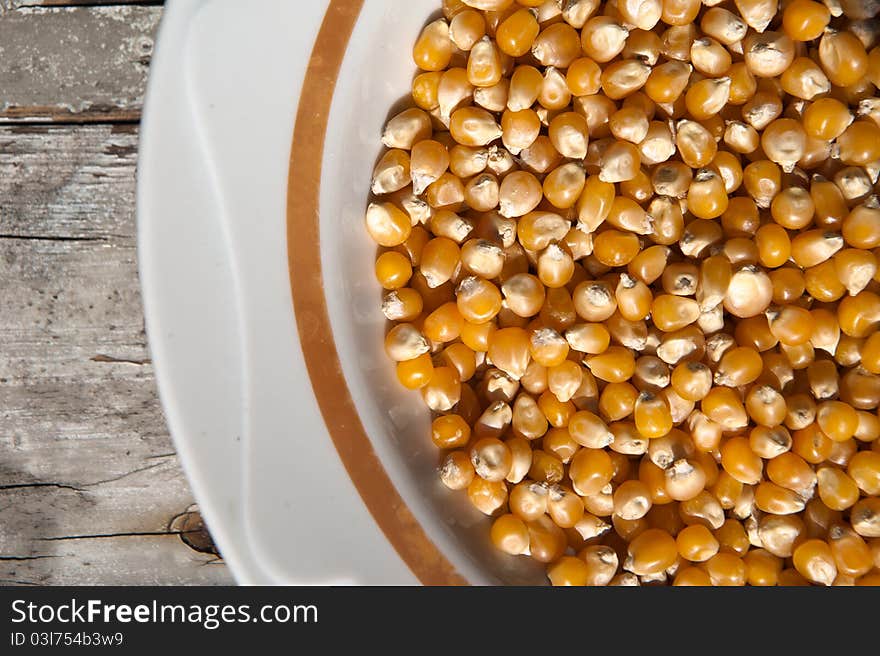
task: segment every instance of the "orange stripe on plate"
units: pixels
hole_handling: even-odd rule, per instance
[[[332,440],[349,475],[375,520],[395,549],[422,583],[429,585],[447,585],[467,583],[430,540],[397,491],[373,449],[358,415],[345,380],[332,334],[325,298],[319,247],[319,198],[324,145],[333,92],[350,38],[363,6],[363,0],[331,0],[312,52],[302,88],[290,158],[287,213],[289,269],[293,301],[300,342],[313,389]]]

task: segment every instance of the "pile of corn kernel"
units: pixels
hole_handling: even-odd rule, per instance
[[[381,141],[387,147],[374,172],[365,228],[381,248],[374,270],[386,292],[381,307],[391,325],[384,345],[401,384],[419,393],[434,416],[430,438],[440,451],[439,479],[487,515],[487,538],[502,552],[543,562],[552,585],[880,585],[880,203],[876,195],[880,161],[880,24],[876,0],[444,0],[442,17],[426,25],[414,46],[413,106],[390,118]]]

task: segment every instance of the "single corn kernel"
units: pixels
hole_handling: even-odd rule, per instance
[[[548,328],[543,328],[533,331],[530,337],[530,352],[533,359],[544,367],[554,367],[560,365],[565,361],[569,351],[569,346],[567,341],[555,330]]]
[[[564,556],[548,567],[547,574],[552,586],[586,586],[589,578],[589,567],[580,559],[573,556]]]
[[[508,494],[506,485],[504,481],[489,481],[475,476],[467,488],[468,497],[473,506],[485,514],[491,516],[501,509],[507,501]]]
[[[449,34],[450,38],[457,48],[465,52],[470,51],[477,42],[485,36],[486,32],[486,24],[482,14],[476,10],[466,9],[452,17],[449,21]]]
[[[418,74],[414,79],[412,86],[412,96],[415,103],[418,107],[426,111],[436,110],[439,106],[438,91],[440,81],[442,77],[442,73],[437,71]]]
[[[611,547],[604,545],[589,545],[578,553],[578,558],[586,563],[588,570],[588,575],[586,585],[593,586],[602,586],[609,585],[614,578],[619,566],[619,559],[617,554]]]
[[[726,127],[723,138],[725,144],[735,152],[745,154],[754,152],[760,146],[760,136],[757,131],[752,126],[740,121],[729,121]]]
[[[532,145],[540,133],[541,124],[537,114],[531,109],[525,109],[515,112],[505,110],[501,118],[502,139],[504,145],[512,154],[517,155],[524,149]]]
[[[391,329],[385,339],[385,350],[390,359],[397,362],[412,360],[429,351],[431,347],[424,335],[413,325],[406,323],[402,323]]]
[[[778,93],[764,90],[758,90],[755,94],[742,105],[741,115],[744,121],[759,131],[763,129],[782,114],[783,108],[782,102]]]
[[[862,492],[866,495],[876,496],[880,495],[880,453],[873,451],[861,451],[853,455],[847,466],[847,472]]]
[[[655,32],[638,29],[633,29],[628,36],[625,47],[621,54],[624,59],[638,59],[651,66],[655,66],[659,58],[663,46],[660,38]]]
[[[527,65],[517,67],[511,75],[507,106],[510,111],[519,111],[530,108],[537,100],[541,92],[544,82],[543,74],[535,68]]]
[[[759,426],[773,427],[781,425],[786,417],[787,407],[786,402],[781,393],[769,385],[756,385],[746,394],[745,405],[749,417]]]
[[[781,307],[767,309],[766,314],[771,334],[784,345],[795,346],[807,343],[812,336],[813,322],[812,316],[808,310],[795,305],[788,305]]]
[[[629,31],[609,16],[598,16],[591,19],[586,23],[581,31],[582,47],[584,53],[598,63],[605,63],[610,61],[623,51]]]
[[[366,213],[366,228],[372,239],[381,246],[388,247],[393,247],[404,243],[410,235],[412,230],[412,224],[409,217],[392,203],[370,203]]]
[[[831,13],[825,5],[811,0],[795,0],[785,6],[782,19],[782,26],[787,35],[797,41],[811,41],[820,37],[830,21]]]
[[[647,529],[630,542],[627,550],[628,556],[624,567],[630,571],[640,576],[645,575],[657,574],[669,568],[675,561],[678,554],[678,549],[674,538],[664,531],[659,529]]]
[[[847,31],[839,31],[832,29],[826,29],[819,43],[818,55],[819,61],[826,74],[833,84],[840,87],[846,87],[856,83],[864,76],[868,68],[868,57],[864,47],[855,35]]]
[[[530,52],[540,31],[540,26],[536,16],[531,10],[523,8],[513,13],[499,24],[495,32],[495,38],[498,48],[506,54],[512,57],[520,57]]]
[[[703,32],[726,46],[730,46],[742,40],[746,34],[748,26],[737,14],[720,7],[713,7],[704,12],[699,26]]]
[[[460,179],[450,173],[444,173],[440,178],[429,186],[426,191],[426,199],[430,207],[434,209],[447,209],[454,212],[462,208],[465,197],[464,185]]]
[[[779,580],[779,575],[782,570],[783,564],[782,560],[765,549],[752,549],[743,557],[746,567],[746,582],[752,586],[774,586],[778,584]]]
[[[837,566],[831,548],[826,542],[816,539],[811,539],[800,544],[794,551],[792,556],[795,568],[806,579],[814,583],[830,586],[833,582],[837,575]]]
[[[680,531],[676,537],[676,543],[680,556],[692,562],[703,562],[711,558],[718,552],[719,544],[708,528],[700,524],[694,524],[686,527]]]
[[[546,515],[535,520],[527,522],[530,540],[529,545],[529,552],[531,557],[539,562],[548,563],[555,561],[563,555],[566,545],[565,533]]]
[[[766,310],[772,300],[773,288],[771,280],[763,270],[752,265],[746,265],[741,267],[733,273],[723,302],[726,310],[738,318],[746,318],[755,316]]]
[[[525,273],[521,273],[512,276],[504,281],[501,288],[505,307],[520,317],[530,317],[538,314],[545,301],[546,293],[543,283],[536,276]]]
[[[450,123],[450,132],[454,139],[461,145],[473,147],[486,145],[502,136],[503,132],[492,114],[482,108],[466,107],[452,112]]]
[[[833,256],[834,265],[838,278],[847,290],[850,296],[855,296],[865,289],[876,276],[878,268],[877,260],[873,253],[858,249],[844,249]]]
[[[746,579],[746,565],[744,561],[735,554],[722,552],[712,557],[706,562],[704,566],[707,573],[713,586],[741,586],[745,585]]]
[[[593,375],[597,378],[606,382],[623,382],[629,379],[635,371],[635,360],[631,351],[627,348],[619,346],[611,346],[600,354],[587,356],[584,362]]]
[[[777,0],[735,0],[736,7],[747,24],[758,32],[763,32],[777,14],[778,8]]]
[[[376,260],[375,267],[376,278],[385,289],[391,290],[398,289],[406,285],[409,281],[412,275],[412,267],[409,258],[399,252],[393,251],[389,251],[384,253]]]
[[[855,410],[849,405],[840,401],[825,401],[817,407],[816,421],[824,434],[834,441],[839,442],[845,441],[854,435],[858,427],[858,417]]]
[[[873,202],[868,197],[872,190],[872,182],[871,178],[863,168],[850,166],[839,170],[834,175],[834,182],[839,188],[847,202],[851,204],[867,200],[866,205]]]
[[[733,437],[724,442],[721,447],[721,464],[725,471],[731,476],[745,485],[754,485],[760,482],[763,469],[763,464],[760,458],[751,450],[748,439],[744,437]]]
[[[761,33],[747,35],[743,42],[743,49],[745,62],[751,73],[758,77],[770,78],[780,76],[793,62],[795,55],[795,46],[790,37],[783,33],[769,31]]]
[[[545,71],[541,88],[538,98],[540,105],[547,110],[561,110],[568,106],[571,100],[571,94],[564,76],[556,67],[548,66]]]
[[[493,437],[487,437],[479,440],[470,447],[470,458],[476,474],[482,479],[492,482],[503,481],[510,471],[513,462],[510,448],[502,441]]]
[[[499,82],[494,85],[486,87],[478,87],[474,89],[473,96],[474,103],[492,112],[501,112],[506,109],[509,97],[510,84],[508,78],[502,78]]]
[[[602,155],[599,178],[602,182],[615,183],[631,180],[639,173],[641,161],[641,156],[636,145],[625,141],[615,141]]]
[[[690,46],[699,35],[698,28],[693,24],[681,26],[671,26],[661,34],[662,48],[661,52],[663,56],[671,60],[686,61],[689,59]]]
[[[564,22],[560,22],[547,26],[536,38],[531,49],[532,54],[539,63],[544,66],[550,66],[565,69],[577,58],[582,55],[581,44],[581,37],[577,30]]]
[[[432,133],[432,125],[430,116],[423,110],[416,108],[410,108],[393,117],[387,124],[382,137],[383,144],[389,148],[395,149],[410,150],[418,142],[430,138]]]
[[[721,216],[728,208],[729,199],[722,177],[712,169],[705,168],[697,171],[689,188],[687,196],[688,208],[693,215],[702,219],[713,219]]]
[[[594,323],[592,324],[578,324],[566,330],[565,337],[571,349],[581,352],[595,355],[604,352],[608,347],[610,343],[610,335],[607,328],[600,323]]]
[[[575,454],[570,463],[569,474],[574,490],[580,495],[585,497],[597,494],[610,482],[614,474],[612,461],[609,455],[603,450],[587,448],[583,448]]]
[[[665,488],[669,497],[676,501],[686,501],[696,498],[704,490],[707,480],[705,469],[696,460],[684,459],[678,459],[665,470]]]
[[[524,374],[530,359],[530,339],[528,333],[523,328],[502,328],[492,334],[489,341],[488,357],[496,367],[515,380],[519,380]]]
[[[853,506],[850,513],[851,524],[856,533],[863,537],[872,538],[876,538],[880,537],[880,498],[875,497],[863,498]]]
[[[585,185],[586,175],[582,166],[575,162],[570,162],[555,169],[543,180],[543,196],[555,207],[559,209],[568,209],[574,206],[580,197]]]
[[[403,288],[389,292],[383,299],[382,311],[386,318],[391,321],[400,321],[407,322],[412,321],[418,317],[422,312],[424,306],[422,297],[416,290],[409,288]]]
[[[730,69],[732,62],[731,56],[727,49],[719,42],[711,38],[703,37],[693,41],[690,50],[690,61],[698,72],[711,78],[716,78],[723,75]],[[702,117],[694,116],[701,121]]]
[[[637,397],[634,407],[634,417],[636,428],[641,435],[647,438],[659,438],[669,433],[673,426],[672,418],[669,406],[665,398],[648,391],[644,391]]]
[[[454,490],[461,490],[466,489],[470,486],[474,479],[475,475],[473,467],[468,456],[464,451],[458,450],[450,453],[446,456],[439,468],[439,477],[442,483],[448,488]]]
[[[583,159],[587,155],[588,137],[588,127],[585,119],[577,113],[571,112],[565,112],[555,117],[550,123],[548,130],[548,135],[553,146],[562,156],[573,159]]]
[[[413,390],[422,388],[429,383],[433,375],[434,367],[430,356],[427,352],[415,358],[397,363],[396,372],[398,379],[405,388]]]
[[[581,498],[571,490],[559,485],[552,485],[548,492],[548,513],[556,525],[561,528],[568,529],[572,528],[583,518],[585,511],[583,502]]]
[[[506,176],[501,184],[499,192],[499,211],[503,217],[514,218],[525,216],[534,210],[540,203],[543,197],[543,189],[541,184],[534,175],[525,171],[515,171]],[[556,239],[562,239],[564,233]]]
[[[628,141],[634,144],[638,144],[642,142],[647,135],[649,127],[649,120],[644,111],[639,108],[631,107],[624,107],[613,114],[609,119],[609,127],[612,133],[616,138]]]
[[[839,525],[831,528],[828,535],[828,542],[839,573],[847,576],[858,577],[865,575],[872,569],[873,560],[870,548],[863,538],[852,530]]]
[[[527,480],[514,486],[510,492],[509,506],[512,513],[525,521],[534,521],[546,513],[548,501],[548,490],[544,484]]]
[[[801,512],[805,505],[800,495],[796,492],[768,481],[761,481],[755,490],[755,505],[760,511],[776,515],[788,515]]]
[[[573,402],[561,402],[549,389],[542,393],[538,400],[538,405],[552,427],[567,427],[571,418],[576,413],[577,409]]]
[[[619,100],[639,90],[646,82],[651,72],[651,67],[639,60],[624,60],[612,63],[605,67],[600,77],[602,89],[607,97],[613,100]]]
[[[452,449],[462,447],[467,445],[470,439],[471,429],[461,416],[453,414],[437,417],[432,424],[432,440],[437,447],[443,449]]]
[[[791,254],[791,241],[786,230],[778,224],[769,223],[760,227],[755,234],[755,242],[758,249],[759,260],[762,265],[769,268],[779,267],[787,262]]]
[[[445,20],[441,19],[428,24],[421,33],[413,48],[413,59],[419,68],[426,71],[442,71],[448,66],[453,54],[454,45],[450,37],[448,24]]]
[[[609,229],[595,235],[593,241],[593,255],[600,262],[610,267],[623,267],[633,260],[640,250],[640,243],[638,237],[632,233]]]
[[[841,470],[833,467],[824,466],[817,469],[817,491],[824,504],[833,510],[845,510],[855,504],[859,498],[859,488],[853,479]]]
[[[575,59],[568,68],[566,75],[566,81],[570,91],[573,96],[584,96],[598,93],[601,87],[601,69],[595,61],[587,57]]]
[[[564,403],[569,401],[578,392],[583,380],[583,370],[581,366],[574,362],[567,360],[559,365],[548,368],[547,377],[549,391],[553,393],[560,402]]]
[[[421,388],[422,397],[426,405],[435,412],[446,412],[452,409],[461,399],[461,384],[457,370],[451,367],[436,367],[428,384]]]
[[[712,383],[712,372],[706,365],[698,362],[684,362],[677,365],[673,370],[671,376],[671,384],[676,393],[686,399],[693,401],[701,401],[709,393]]]
[[[755,95],[757,91],[757,82],[745,63],[743,62],[736,62],[727,70],[727,76],[731,81],[728,103],[733,106],[739,106],[743,105],[752,99]]]
[[[775,556],[781,558],[787,558],[792,556],[795,546],[804,535],[806,530],[803,520],[797,515],[780,516],[767,514],[759,520],[758,532],[763,548]]]
[[[467,70],[468,80],[471,85],[482,88],[491,87],[497,84],[501,81],[503,73],[503,66],[500,53],[495,44],[488,36],[484,36],[472,48],[468,57]]]
[[[871,121],[859,120],[849,125],[842,134],[838,136],[836,142],[840,161],[848,165],[855,165],[864,166],[880,159],[880,126]]]
[[[498,549],[510,555],[518,555],[527,553],[529,545],[529,532],[524,521],[514,514],[507,514],[499,517],[493,523],[490,534],[491,543]]]
[[[785,118],[780,118],[767,125],[762,134],[761,145],[765,153],[770,160],[780,165],[784,172],[791,172],[803,155],[806,145],[806,134],[801,124],[793,119]]]
[[[645,93],[653,101],[659,103],[674,103],[686,89],[692,69],[691,65],[684,62],[672,60],[656,66],[652,69],[645,83]]]
[[[704,127],[695,121],[684,120],[677,123],[676,144],[683,162],[691,168],[698,168],[706,166],[710,163],[717,153],[717,144],[711,133]]]
[[[663,3],[659,0],[621,0],[617,5],[617,9],[622,19],[628,24],[632,25],[641,30],[651,30],[657,25],[661,18],[663,10]]]
[[[573,414],[568,422],[568,431],[572,438],[581,446],[593,449],[600,449],[610,444],[613,440],[613,434],[609,431],[608,427],[602,419],[588,410],[582,410]]]
[[[676,574],[673,582],[673,586],[698,586],[707,587],[711,585],[711,581],[709,576],[704,570],[692,566],[680,569]]]
[[[862,204],[857,206],[844,218],[842,225],[842,234],[847,244],[855,248],[870,249],[880,247],[880,208],[875,197]]]
[[[797,57],[789,67],[781,74],[780,83],[782,88],[786,93],[803,100],[810,100],[827,93],[831,90],[831,84],[824,72],[818,64],[808,57]]]

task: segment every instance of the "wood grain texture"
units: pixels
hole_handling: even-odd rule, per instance
[[[188,510],[193,500],[174,453],[158,401],[144,332],[135,256],[135,177],[138,130],[137,125],[6,126],[0,128],[0,387],[0,583],[37,584],[215,584],[232,582],[227,570],[213,554],[195,551],[180,538],[187,525],[174,518]]]
[[[57,2],[26,2],[22,0],[5,0],[0,17],[0,122],[49,121],[80,122],[109,121],[137,121],[140,115],[155,35],[162,10],[161,6],[117,4],[113,5],[60,7]]]

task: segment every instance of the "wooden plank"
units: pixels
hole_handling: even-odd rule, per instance
[[[38,126],[0,126],[0,315],[0,575],[0,581],[50,584],[73,583],[230,583],[229,573],[213,554],[192,550],[181,538],[175,517],[188,510],[193,501],[165,428],[145,339],[136,266],[134,200],[138,130],[136,125]]]
[[[54,7],[31,6],[30,2],[12,2],[6,1],[7,10],[0,14],[0,122],[47,121],[83,122],[106,121],[136,121],[140,116],[156,31],[162,10],[162,6],[136,5]]]

